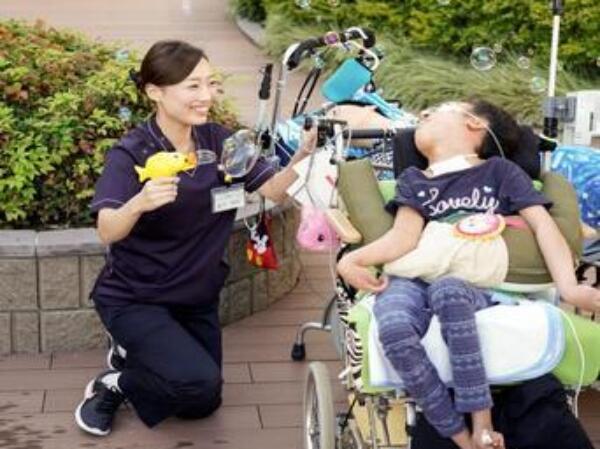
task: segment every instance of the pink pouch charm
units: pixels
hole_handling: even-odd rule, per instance
[[[339,240],[337,235],[329,223],[324,212],[320,209],[311,205],[304,205],[301,210],[301,219],[296,238],[298,245],[303,249],[310,251],[320,252],[332,250],[336,250],[339,245]]]

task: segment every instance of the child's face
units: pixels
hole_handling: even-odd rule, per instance
[[[439,146],[454,139],[465,139],[466,135],[469,131],[468,122],[475,118],[472,114],[470,103],[460,102],[446,102],[423,110],[419,115],[419,123],[416,130],[415,139],[417,147],[426,157],[429,149],[433,146]]]

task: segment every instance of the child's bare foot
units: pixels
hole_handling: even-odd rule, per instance
[[[502,434],[489,429],[483,429],[481,430],[474,430],[472,437],[473,447],[476,449],[505,449],[504,439]]]

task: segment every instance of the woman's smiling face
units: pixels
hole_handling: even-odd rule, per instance
[[[211,66],[204,57],[194,68],[188,76],[182,81],[176,84],[160,87],[158,87],[159,92],[155,100],[160,111],[175,120],[183,124],[190,125],[197,125],[205,123],[207,120],[209,110],[221,86]]]

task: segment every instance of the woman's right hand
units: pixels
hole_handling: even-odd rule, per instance
[[[358,290],[364,290],[376,293],[378,293],[386,289],[388,285],[388,281],[387,277],[383,276],[378,279],[371,270],[356,263],[350,254],[340,260],[337,266],[337,272],[344,280]]]
[[[136,209],[142,213],[152,211],[175,201],[177,194],[177,186],[180,179],[177,177],[164,177],[147,181],[140,192],[135,196]]]

